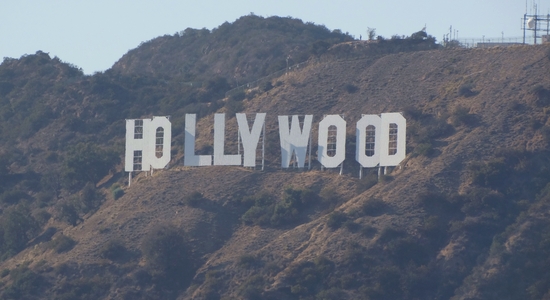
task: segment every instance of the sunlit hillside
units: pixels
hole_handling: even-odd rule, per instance
[[[445,48],[424,32],[411,33],[410,37],[358,41],[341,32],[290,18],[265,18],[249,15],[210,31],[191,29],[147,41],[127,53],[108,71],[86,77],[78,68],[42,52],[15,59],[5,59],[0,66],[0,291],[3,299],[545,299],[550,296],[549,254],[550,110],[550,47],[546,45],[483,49]],[[226,113],[226,153],[237,152],[237,112],[266,113],[265,170],[235,166],[185,167],[184,134],[185,114],[197,114],[196,154],[213,154],[213,113]],[[379,176],[377,168],[363,170],[361,180],[355,156],[355,124],[363,114],[379,114],[401,111],[407,120],[407,155],[400,165]],[[150,174],[135,173],[130,187],[123,167],[125,119],[145,118],[168,114],[172,123],[171,161],[167,168]],[[277,116],[313,114],[312,169],[282,169]],[[342,169],[323,169],[317,160],[317,128],[324,115],[341,114],[347,122],[345,163]]]

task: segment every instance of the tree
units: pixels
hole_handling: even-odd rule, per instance
[[[423,40],[429,37],[425,31],[419,31],[414,33],[410,36],[410,39],[417,40]]]
[[[105,150],[91,143],[80,143],[68,150],[65,162],[65,167],[64,176],[65,182],[69,187],[82,186],[84,183],[88,182],[97,183],[102,177],[106,175],[110,168],[119,161],[118,155],[113,151]]]
[[[21,205],[14,208],[10,208],[5,211],[1,224],[3,233],[3,247],[4,257],[12,256],[24,249],[27,243],[35,234],[38,227],[37,223],[31,215],[29,209]]]
[[[141,250],[146,259],[148,267],[154,277],[154,280],[170,289],[178,289],[188,284],[192,278],[193,272],[193,266],[189,256],[188,246],[185,241],[184,235],[174,226],[165,224],[153,227],[144,238],[141,245]]]
[[[368,40],[373,41],[375,39],[376,35],[376,28],[372,28],[368,27],[367,30],[368,36]]]

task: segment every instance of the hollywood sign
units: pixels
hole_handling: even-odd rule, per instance
[[[243,154],[225,154],[225,114],[214,114],[213,155],[197,155],[195,151],[196,121],[196,114],[186,114],[185,127],[184,166],[233,166],[256,167],[258,147],[261,137],[265,137],[265,113],[256,113],[250,129],[246,114],[237,112],[236,117],[238,128],[239,150],[242,144]],[[399,113],[383,113],[379,115],[363,115],[356,125],[356,161],[364,168],[396,166],[406,157],[406,119]],[[150,119],[126,119],[125,172],[148,171],[165,168],[171,160],[171,123],[168,117],[154,117]],[[305,115],[301,121],[297,115],[289,116],[283,115],[278,118],[282,168],[289,168],[292,160],[297,167],[304,168],[308,153],[311,160],[311,134],[313,115]],[[339,115],[327,115],[318,123],[318,139],[317,160],[324,168],[335,168],[342,165],[345,159],[346,145],[346,121]],[[266,147],[262,140],[262,151]]]

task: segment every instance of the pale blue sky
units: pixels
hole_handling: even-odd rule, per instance
[[[503,31],[505,39],[522,37],[521,20],[526,10],[526,0],[419,0],[415,1],[395,0],[343,0],[337,1],[317,0],[235,0],[231,1],[211,0],[192,1],[182,0],[132,0],[0,0],[0,56],[17,58],[25,54],[32,54],[39,50],[81,67],[86,74],[108,69],[129,50],[137,47],[140,43],[165,34],[173,34],[187,28],[214,28],[226,21],[231,22],[252,12],[259,16],[289,16],[318,24],[323,24],[331,30],[340,29],[353,35],[358,39],[360,34],[365,38],[367,27],[376,28],[377,34],[390,38],[394,34],[409,35],[427,26],[427,32],[440,41],[451,25],[458,31],[458,38],[501,38]],[[529,14],[535,1],[538,5],[540,14],[548,14],[550,7],[550,0],[527,0]]]

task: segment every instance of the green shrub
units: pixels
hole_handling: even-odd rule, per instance
[[[202,286],[202,291],[199,296],[206,300],[219,300],[220,296],[219,292],[223,283],[222,278],[223,273],[219,271],[208,271],[205,276],[205,280]]]
[[[459,96],[469,97],[473,96],[477,94],[478,93],[473,90],[473,85],[470,83],[465,83],[460,86],[457,91]]]
[[[46,280],[40,275],[34,272],[25,265],[12,270],[9,274],[12,281],[12,284],[5,288],[1,298],[6,299],[34,299],[33,295],[38,295],[41,288],[47,285]]]
[[[124,190],[122,188],[119,187],[115,188],[112,192],[113,198],[116,200],[123,196],[124,194]]]
[[[331,275],[334,271],[335,267],[333,262],[326,258],[321,256],[312,261],[304,261],[290,268],[287,274],[287,281],[291,283],[291,294],[297,296],[307,299],[308,296],[312,296],[323,290],[328,285]]]
[[[469,113],[469,109],[465,107],[461,106],[458,106],[452,111],[451,116],[451,121],[454,126],[465,125],[470,126],[475,125],[476,120],[476,116],[472,114]]]
[[[370,225],[366,225],[362,227],[361,232],[362,235],[368,238],[372,238],[377,232],[377,229],[374,227]]]
[[[542,135],[542,136],[547,143],[550,142],[550,126],[543,125],[541,129],[540,127],[540,131]]]
[[[346,84],[345,86],[345,90],[350,94],[356,93],[359,89],[358,87],[352,84]]]
[[[244,300],[258,300],[263,299],[262,296],[264,288],[265,281],[263,277],[259,275],[256,275],[251,277],[242,284],[239,288],[239,295],[243,297]]]
[[[56,253],[61,253],[69,251],[76,245],[76,241],[75,241],[71,238],[65,235],[61,235],[59,236],[48,243],[48,247],[51,249],[55,250]]]
[[[185,204],[192,207],[197,207],[204,201],[203,194],[197,191],[194,191],[184,197],[183,199]]]
[[[24,249],[27,243],[31,238],[35,237],[39,228],[38,225],[26,207],[20,206],[8,208],[5,212],[4,210],[1,226],[3,237],[3,252],[4,258],[10,257]]]
[[[102,299],[109,291],[111,284],[109,278],[96,275],[92,278],[87,278],[85,277],[63,281],[55,291],[55,299],[62,300],[74,300],[72,299],[87,300]]]
[[[426,157],[430,157],[434,152],[434,151],[433,147],[431,143],[419,143],[414,149],[414,154],[417,155],[421,155]]]
[[[30,199],[31,197],[26,193],[22,191],[18,190],[10,190],[5,192],[0,195],[0,200],[2,203],[9,204],[14,204],[20,202],[21,200]]]
[[[380,242],[385,243],[398,238],[403,237],[407,234],[404,231],[390,227],[385,227],[382,231],[380,235],[379,240]]]
[[[339,200],[339,196],[336,192],[334,188],[330,187],[324,187],[319,193],[319,197],[320,197],[322,202],[331,206],[336,204]]]
[[[0,273],[0,277],[3,278],[10,274],[10,269],[5,268],[7,269],[2,269],[2,271]]]
[[[189,284],[194,272],[194,266],[189,255],[189,247],[181,230],[171,225],[157,225],[150,230],[143,239],[140,248],[148,267],[157,283],[169,289],[179,289]]]
[[[225,112],[229,117],[233,117],[235,114],[240,112],[243,111],[244,107],[244,106],[241,99],[241,101],[234,100],[233,97],[231,97],[226,101],[225,106]]]
[[[382,214],[386,210],[387,206],[387,205],[383,200],[375,198],[371,198],[366,201],[363,204],[361,208],[364,214],[368,216],[376,216]]]
[[[285,225],[291,225],[296,223],[300,220],[301,214],[307,204],[316,200],[318,196],[308,190],[302,190],[290,188],[286,188],[284,192],[281,200],[277,201],[269,194],[264,193],[246,200],[248,202],[254,201],[254,205],[249,209],[245,213],[240,219],[246,224],[252,225],[271,226],[275,227]]]
[[[80,143],[70,148],[65,156],[63,176],[65,186],[72,189],[81,187],[87,182],[96,183],[107,174],[110,169],[119,162],[120,159],[116,151],[103,149],[92,143]]]
[[[44,225],[48,222],[51,217],[51,214],[44,209],[39,209],[34,215],[34,217],[37,223],[40,227]]]
[[[359,230],[361,226],[359,225],[361,224],[355,223],[355,222],[351,220],[348,220],[343,223],[344,227],[350,231],[351,232],[355,232]]]
[[[422,111],[417,108],[417,107],[411,105],[403,108],[403,114],[407,119],[411,119],[416,120],[420,119],[423,115]]]
[[[77,225],[78,221],[82,221],[74,204],[70,202],[64,202],[58,205],[58,214],[57,219],[68,223],[73,226]]]
[[[409,236],[403,238],[399,238],[392,240],[387,243],[386,249],[389,253],[391,258],[399,265],[402,267],[409,263],[413,263],[417,265],[427,264],[430,259],[429,252],[424,243],[423,244],[420,240],[416,240]]]
[[[78,198],[79,202],[79,208],[81,212],[85,214],[91,211],[93,211],[99,207],[103,199],[103,194],[97,190],[94,184],[90,182],[88,182],[81,191]]]
[[[481,186],[492,187],[496,187],[503,183],[504,179],[511,175],[511,171],[510,167],[503,158],[496,158],[484,163],[474,163],[469,166],[469,173],[471,179],[473,183]]]
[[[329,215],[327,222],[327,225],[332,229],[336,229],[340,228],[343,223],[347,221],[347,216],[345,213],[341,212],[334,212],[330,214]]]
[[[257,260],[255,256],[248,254],[244,254],[239,257],[237,261],[237,265],[246,268],[250,268],[257,264],[258,261]]]
[[[232,94],[229,98],[228,102],[239,102],[245,99],[246,98],[246,94],[244,90],[240,90]]]
[[[260,89],[264,92],[266,92],[272,89],[273,87],[272,83],[270,82],[272,81],[266,80],[268,81],[264,81],[261,85],[260,83]]]
[[[100,253],[100,257],[114,261],[123,258],[126,254],[127,250],[123,243],[119,240],[111,240],[106,243],[106,244],[102,246],[99,253]]]

